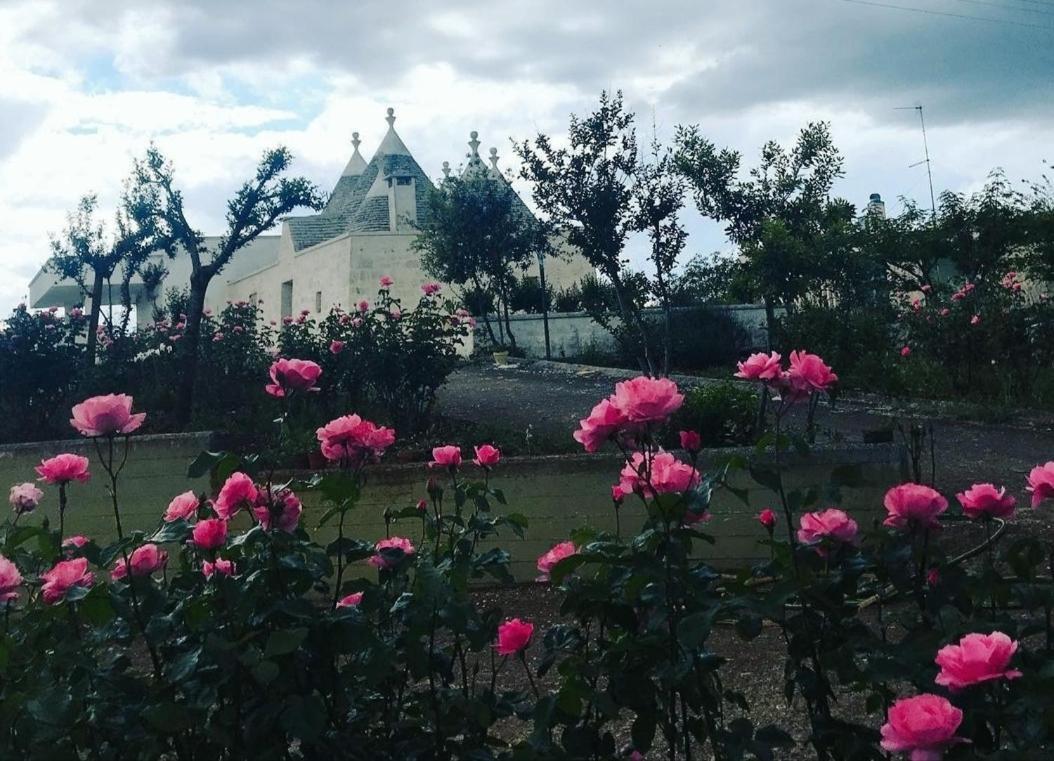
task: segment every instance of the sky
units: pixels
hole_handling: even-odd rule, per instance
[[[397,130],[428,175],[439,178],[442,161],[464,162],[469,131],[479,130],[483,153],[496,146],[502,169],[516,171],[510,144],[542,132],[561,139],[571,113],[587,114],[602,90],[622,89],[644,140],[670,140],[678,124],[697,124],[716,144],[740,150],[749,168],[767,139],[789,144],[807,121],[828,120],[846,166],[834,192],[863,207],[869,193],[880,192],[894,214],[902,196],[929,203],[924,154],[915,104],[924,106],[936,190],[975,191],[996,166],[1013,179],[1036,178],[1054,149],[1054,0],[533,0],[529,2],[253,0],[0,0],[0,316],[27,297],[29,281],[47,258],[49,236],[60,232],[79,197],[94,192],[108,217],[116,206],[124,178],[152,140],[173,161],[191,222],[207,235],[222,232],[225,201],[250,174],[263,150],[282,143],[297,156],[293,168],[329,191],[351,153],[351,132],[360,131],[367,161],[385,132],[385,108],[395,108]],[[700,217],[690,206],[684,216],[690,234],[684,257],[728,248],[720,223]],[[630,261],[643,264],[643,240],[629,245]]]

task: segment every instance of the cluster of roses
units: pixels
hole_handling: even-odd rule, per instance
[[[735,377],[762,383],[786,402],[797,402],[810,397],[814,394],[828,392],[839,378],[826,363],[817,355],[798,350],[790,352],[788,365],[785,369],[781,364],[782,358],[780,354],[774,351],[769,354],[755,353],[746,360],[739,363]]]

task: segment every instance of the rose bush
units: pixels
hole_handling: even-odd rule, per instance
[[[279,480],[282,447],[300,421],[301,405],[326,405],[326,366],[293,382],[261,366],[254,388],[270,407],[276,426],[255,454],[205,453],[190,466],[192,476],[212,472],[215,493],[173,495],[151,531],[128,530],[121,477],[129,440],[152,415],[129,396],[107,395],[78,402],[71,425],[94,441],[95,463],[66,453],[40,464],[38,484],[13,484],[10,517],[0,529],[0,604],[5,610],[0,652],[0,757],[135,759],[399,758],[446,759],[772,758],[800,740],[820,759],[880,759],[888,752],[918,761],[960,758],[1043,758],[1054,752],[1054,636],[1051,580],[1054,544],[1029,535],[1001,550],[998,539],[1015,506],[1002,487],[966,484],[953,505],[929,483],[893,484],[884,499],[885,520],[868,525],[838,507],[840,487],[856,477],[842,468],[831,483],[788,488],[789,450],[806,457],[819,399],[837,383],[836,374],[817,356],[795,351],[786,366],[775,354],[747,359],[739,372],[767,389],[762,438],[750,457],[732,453],[703,473],[696,431],[669,429],[685,397],[669,380],[641,378],[621,384],[582,421],[576,437],[586,450],[616,449],[624,464],[612,470],[615,533],[580,527],[532,562],[560,604],[561,620],[546,628],[473,592],[473,584],[511,582],[509,544],[526,533],[527,519],[510,510],[499,487],[503,457],[493,444],[478,443],[470,460],[458,444],[439,445],[421,475],[428,498],[385,508],[386,536],[371,540],[348,536],[348,516],[361,507],[372,470],[396,441],[396,431],[349,412],[307,430],[331,466],[309,479]],[[747,697],[710,642],[713,629],[726,624],[748,641],[772,626],[785,646],[784,693],[808,719],[807,735],[796,739],[792,727],[754,722]],[[714,491],[737,493],[727,474],[743,467],[774,500],[756,518],[770,560],[735,574],[719,574],[701,558]],[[113,512],[115,541],[64,536],[63,516],[88,476],[105,479]],[[951,521],[978,521],[987,538],[962,556],[948,556],[937,538]],[[1038,509],[1054,495],[1049,465],[1035,467],[1027,480]],[[320,514],[305,511],[301,497],[312,491],[323,504]],[[679,438],[681,452],[662,448]]]

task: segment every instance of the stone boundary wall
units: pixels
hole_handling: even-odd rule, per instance
[[[523,541],[509,532],[496,543],[511,552],[515,577],[523,582],[534,577],[536,558],[554,544],[567,539],[574,528],[585,525],[614,532],[615,516],[609,493],[622,464],[617,455],[580,455],[510,458],[502,462],[491,478],[494,486],[504,491],[509,507],[497,509],[526,514],[530,525]],[[128,462],[119,484],[125,530],[154,530],[171,497],[186,490],[210,491],[208,479],[187,479],[186,466],[211,443],[208,433],[132,437]],[[877,516],[885,489],[905,479],[906,467],[902,449],[891,444],[819,447],[810,457],[788,456],[788,486],[824,485],[836,469],[853,469],[854,485],[843,488],[839,506],[851,512],[863,526]],[[44,457],[68,451],[91,457],[93,477],[89,484],[71,484],[67,521],[68,533],[83,533],[104,542],[114,537],[112,509],[105,487],[106,478],[89,440],[0,446],[0,487],[36,478],[32,468]],[[700,552],[719,568],[737,568],[767,556],[767,550],[757,543],[766,536],[755,517],[760,508],[777,505],[775,494],[741,471],[731,477],[732,486],[746,490],[749,506],[726,489],[715,493],[711,520],[704,529],[718,538],[714,547],[704,546]],[[346,518],[346,535],[375,541],[385,535],[384,509],[409,507],[425,496],[425,482],[430,473],[424,464],[381,465],[371,469],[362,501]],[[335,521],[320,530],[317,522],[325,509],[317,494],[300,490],[305,505],[304,526],[323,545],[335,537]],[[637,530],[643,508],[632,499],[620,510],[623,533]],[[30,521],[56,520],[57,489],[45,486],[45,501]],[[392,525],[391,533],[420,541],[422,526],[418,519],[404,519]],[[751,448],[704,451],[701,469],[730,454],[753,456]],[[297,471],[275,475],[277,480],[307,478],[310,473]],[[363,565],[362,574],[373,572]]]
[[[586,312],[549,312],[549,323],[551,356],[558,358],[573,358],[588,350],[612,351],[616,349],[615,340],[611,333],[597,323]],[[743,349],[761,348],[767,345],[766,319],[764,305],[720,305],[696,307],[679,307],[675,311],[700,309],[727,314],[749,334],[751,346]],[[518,345],[529,358],[545,357],[544,326],[543,314],[515,314],[509,318]],[[479,319],[476,330],[476,340],[481,345],[487,345],[488,339],[483,321]],[[644,310],[645,314],[658,316],[662,312],[655,307]],[[498,317],[492,316],[492,321],[496,321]]]

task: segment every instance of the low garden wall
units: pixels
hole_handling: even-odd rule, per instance
[[[495,542],[512,553],[512,570],[519,581],[534,578],[536,558],[580,525],[615,531],[615,513],[608,494],[622,464],[617,456],[584,455],[508,458],[495,471],[492,484],[504,491],[509,507],[499,509],[525,514],[530,524],[523,541],[510,533]],[[209,491],[208,478],[187,479],[187,465],[211,443],[209,433],[132,437],[127,467],[121,477],[122,518],[126,529],[153,530],[172,496],[187,490]],[[891,444],[818,446],[808,458],[788,456],[787,488],[803,485],[824,485],[836,474],[844,484],[838,505],[852,514],[863,526],[878,515],[885,490],[907,478],[902,449]],[[88,440],[0,446],[0,486],[35,478],[33,468],[41,459],[67,450],[90,456],[94,476],[89,484],[72,484],[67,524],[68,533],[83,533],[103,542],[113,537],[112,508],[105,487],[106,478]],[[755,519],[760,508],[777,505],[776,495],[740,470],[729,479],[733,487],[744,490],[749,506],[729,490],[718,490],[712,503],[712,519],[705,528],[720,541],[701,551],[718,568],[739,567],[768,555],[757,542],[766,535]],[[345,535],[375,540],[385,535],[384,510],[408,507],[425,496],[425,482],[430,472],[421,464],[378,465],[370,470],[363,498],[346,519]],[[321,544],[335,537],[335,525],[315,528],[324,509],[317,494],[300,491],[305,505],[304,524]],[[419,542],[422,526],[417,519],[403,520],[391,526],[391,532]],[[623,529],[637,530],[641,506],[631,498],[621,510]],[[700,466],[703,471],[716,460],[736,453],[751,457],[753,449],[704,451]],[[46,498],[40,512],[54,520],[57,503],[54,487],[45,487]],[[286,472],[275,479],[308,477],[308,472]]]

